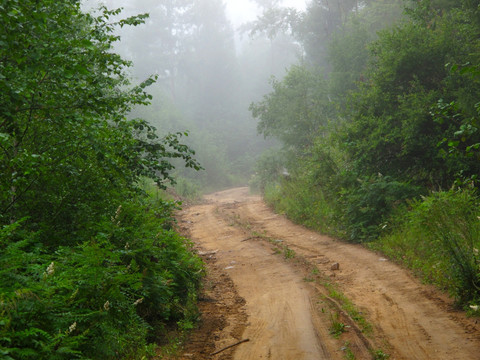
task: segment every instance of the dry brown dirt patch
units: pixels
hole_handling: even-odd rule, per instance
[[[475,320],[466,318],[463,313],[454,310],[449,299],[434,289],[423,285],[406,270],[361,246],[343,243],[293,224],[283,216],[274,214],[258,197],[248,195],[248,188],[237,188],[209,195],[204,203],[186,208],[179,215],[179,225],[194,242],[206,261],[208,275],[201,303],[202,319],[199,330],[194,333],[181,359],[231,359],[240,360],[273,359],[277,360],[340,359],[353,355],[358,359],[373,359],[375,350],[390,354],[390,359],[449,359],[479,359],[480,339],[478,327]],[[368,333],[348,314],[338,297],[332,296],[332,289],[345,296],[372,327]],[[331,335],[333,323],[344,325],[337,339]],[[245,339],[250,340],[213,356],[214,352]]]

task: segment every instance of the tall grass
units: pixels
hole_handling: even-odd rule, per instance
[[[480,301],[480,199],[474,190],[465,189],[434,193],[416,200],[411,200],[406,204],[395,209],[383,224],[383,235],[371,242],[369,246],[402,263],[412,270],[426,282],[436,285],[453,296],[459,306],[477,305]],[[265,200],[279,212],[285,214],[294,221],[325,233],[345,238],[347,233],[342,232],[339,222],[338,209],[325,200],[321,191],[297,179],[284,179],[280,182],[266,184],[264,191]]]
[[[266,202],[270,205],[274,207],[277,212],[283,213],[296,222],[323,233],[339,235],[338,228],[334,224],[334,218],[335,212],[332,206],[325,200],[322,192],[318,189],[313,187],[309,184],[302,182],[302,180],[283,180],[281,185],[277,183],[270,183],[265,186],[264,195]]]
[[[411,203],[409,209],[405,207],[402,211],[397,211],[397,218],[394,222],[392,231],[371,244],[372,247],[401,262],[411,268],[427,282],[434,284],[448,291],[456,300],[458,305],[464,306],[480,302],[480,258],[479,254],[480,242],[480,200],[473,190],[438,192]]]

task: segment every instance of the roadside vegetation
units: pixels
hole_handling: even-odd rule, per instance
[[[285,77],[273,80],[271,92],[249,107],[258,122],[258,131],[266,137],[272,137],[282,142],[278,151],[265,153],[258,163],[250,186],[262,192],[268,202],[297,222],[352,242],[363,242],[411,268],[427,282],[432,283],[449,292],[461,307],[475,313],[480,301],[479,173],[480,147],[479,117],[480,81],[479,57],[480,11],[474,1],[427,0],[417,1],[337,1],[312,1],[303,14],[277,11],[275,21],[265,15],[258,22],[259,28],[266,31],[272,27],[292,33],[306,50],[302,61],[290,68]],[[316,28],[317,24],[325,24],[322,30]]]
[[[155,343],[162,342],[172,328],[189,329],[196,318],[196,294],[203,271],[202,263],[191,251],[191,244],[172,230],[173,212],[178,205],[159,196],[149,196],[142,184],[154,181],[159,189],[173,180],[173,159],[182,159],[187,168],[200,169],[192,150],[182,143],[183,132],[160,135],[146,121],[129,117],[131,107],[148,104],[151,97],[144,91],[156,79],[148,78],[138,86],[130,85],[125,70],[131,64],[113,52],[112,45],[119,39],[113,33],[115,27],[141,24],[147,16],[141,15],[113,23],[108,20],[120,12],[103,8],[94,14],[82,13],[79,1],[42,0],[0,1],[0,221],[0,358],[5,360],[74,359],[140,359],[155,353]]]

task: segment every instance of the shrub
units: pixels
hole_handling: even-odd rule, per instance
[[[381,228],[389,217],[394,209],[406,201],[419,194],[419,188],[406,183],[399,182],[388,176],[381,176],[380,174],[372,177],[358,179],[356,184],[349,189],[342,190],[341,195],[339,199],[341,210],[340,226],[344,226],[350,240],[357,241],[368,241],[374,239],[379,235]]]
[[[285,160],[284,156],[282,152],[276,149],[271,149],[271,150],[264,152],[257,161],[255,168],[255,173],[249,182],[249,185],[252,191],[259,191],[265,194],[266,190],[266,187],[276,183],[279,179],[284,168],[285,164]]]
[[[38,234],[23,231],[21,221],[4,227],[0,234],[1,253],[0,258],[0,350],[5,359],[99,359],[137,358],[145,354],[148,341],[158,340],[166,326],[195,316],[196,293],[202,274],[202,265],[200,260],[190,252],[190,244],[159,221],[154,208],[139,207],[140,203],[131,201],[117,211],[112,218],[103,220],[97,235],[87,242],[75,246],[58,248],[54,253],[47,251],[37,240]]]
[[[434,193],[427,197],[410,203],[410,209],[404,208],[397,212],[398,219],[394,225],[391,234],[381,237],[374,247],[381,250],[388,255],[401,261],[421,275],[427,281],[449,291],[459,305],[466,305],[480,300],[480,258],[479,254],[480,242],[479,200],[477,194],[472,190],[450,190],[452,191]]]

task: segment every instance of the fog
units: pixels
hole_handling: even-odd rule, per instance
[[[271,90],[269,79],[273,76],[280,79],[290,65],[299,61],[300,47],[289,34],[279,34],[272,38],[259,33],[253,37],[249,35],[249,23],[255,21],[265,8],[271,5],[284,6],[278,1],[269,1],[173,0],[159,2],[155,0],[111,0],[95,1],[91,0],[84,3],[85,9],[95,9],[101,4],[110,9],[122,7],[121,19],[137,14],[150,13],[146,23],[138,26],[126,26],[117,30],[121,38],[114,50],[134,63],[130,70],[133,82],[139,82],[154,74],[158,76],[157,82],[147,90],[153,95],[152,106],[136,109],[132,116],[145,118],[162,134],[167,132],[188,131],[190,135],[185,140],[196,152],[198,158],[205,170],[200,172],[187,171],[178,166],[179,176],[192,179],[200,187],[223,187],[246,184],[252,173],[256,157],[273,144],[257,134],[256,123],[248,110],[249,104],[260,99]],[[284,2],[297,3],[295,7],[302,8],[302,2]]]
[[[197,153],[197,158],[206,170],[199,172],[187,171],[178,166],[178,175],[186,184],[211,189],[246,184],[254,171],[255,162],[261,153],[276,144],[274,139],[267,140],[257,134],[257,123],[249,111],[249,105],[260,100],[272,90],[272,79],[281,80],[292,64],[308,64],[313,68],[329,70],[326,45],[332,33],[344,24],[350,13],[357,11],[367,1],[347,0],[326,1],[316,0],[308,2],[288,0],[165,0],[89,0],[84,2],[84,9],[95,9],[101,4],[110,9],[122,7],[121,19],[146,12],[150,16],[143,25],[119,27],[117,32],[121,39],[116,45],[115,51],[132,62],[131,75],[133,83],[138,83],[152,76],[158,77],[156,83],[147,90],[153,95],[152,106],[137,109],[130,115],[144,118],[157,128],[160,134],[188,130],[189,136],[185,140]]]

